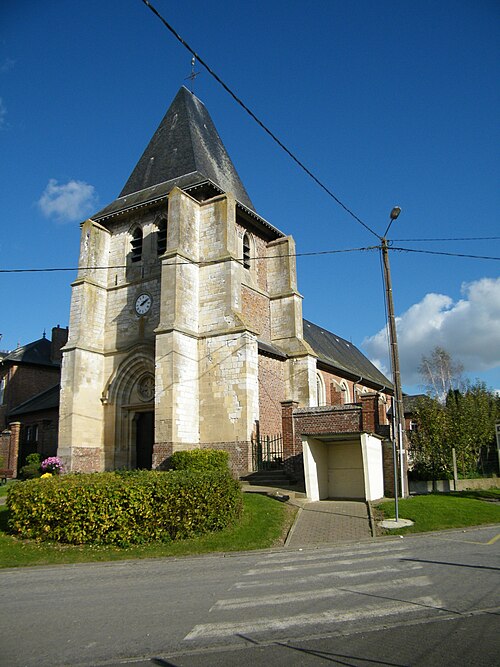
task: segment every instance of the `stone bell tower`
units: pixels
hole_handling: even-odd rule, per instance
[[[214,446],[229,451],[234,472],[245,473],[251,468],[251,441],[262,405],[262,385],[259,381],[259,350],[264,349],[280,361],[286,397],[308,406],[315,390],[315,357],[303,338],[301,297],[297,290],[293,241],[257,214],[203,103],[182,86],[117,199],[82,224],[78,278],[72,284],[70,335],[64,350],[61,389],[59,453],[71,470],[89,471],[130,467],[163,467],[175,450]]]

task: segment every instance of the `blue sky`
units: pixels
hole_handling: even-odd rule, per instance
[[[496,0],[412,1],[325,0],[306,4],[290,0],[154,2],[156,8],[279,138],[361,219],[382,235],[394,204],[404,209],[389,233],[392,239],[500,237],[498,173],[499,41],[500,6]],[[190,56],[140,0],[60,0],[7,2],[0,9],[0,144],[3,202],[0,269],[74,267],[79,256],[79,222],[116,198],[177,91],[190,72]],[[500,389],[500,263],[495,261],[392,251],[391,260],[404,389],[419,391],[418,362],[438,343],[462,362],[471,378],[481,377],[491,387]],[[298,253],[374,246],[378,241],[314,184],[229,97],[201,66],[193,89],[206,105],[260,215],[295,238]],[[371,358],[387,365],[387,345],[380,333],[386,321],[379,253],[369,251],[298,258],[299,289],[304,296],[304,316],[358,345]],[[68,325],[72,271],[34,274],[0,274],[3,305],[0,349],[10,349],[35,339],[56,324]],[[500,240],[419,242],[395,241],[397,247],[500,257]]]

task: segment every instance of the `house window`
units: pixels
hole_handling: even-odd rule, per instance
[[[158,228],[156,237],[157,239],[157,255],[159,256],[163,255],[166,251],[167,243],[167,219],[162,219],[158,224]]]
[[[32,443],[37,442],[38,438],[38,425],[34,424],[26,427],[25,436],[26,442],[30,442]]]
[[[135,263],[141,261],[142,257],[143,241],[143,233],[141,227],[136,227],[132,233],[131,250],[131,261]]]
[[[6,380],[5,376],[1,378],[0,383],[0,406],[3,402],[4,395],[6,384]]]
[[[410,420],[409,426],[409,430],[412,431],[417,431],[418,429],[418,422],[414,420]]]
[[[245,269],[250,269],[250,247],[251,249],[249,233],[245,232],[243,239],[243,265]]]
[[[323,378],[319,372],[316,375],[317,399],[317,405],[320,406],[326,405],[326,395],[325,386]]]

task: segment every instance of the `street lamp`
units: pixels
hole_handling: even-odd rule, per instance
[[[392,224],[398,217],[401,212],[400,206],[395,206],[390,213],[390,220],[386,230],[381,240],[381,246],[388,315],[388,322],[391,362],[393,373],[395,406],[393,410],[394,420],[393,445],[395,501],[395,515],[396,523],[399,519],[398,508],[397,459],[396,451],[399,450],[400,464],[401,496],[404,497],[404,476],[403,443],[404,413],[401,383],[399,357],[397,339],[393,300],[391,277],[388,250],[387,235]]]

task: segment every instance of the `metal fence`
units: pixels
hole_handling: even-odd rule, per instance
[[[265,436],[259,435],[252,438],[252,451],[253,467],[254,471],[281,469],[283,468],[283,440],[282,435],[270,436]]]

